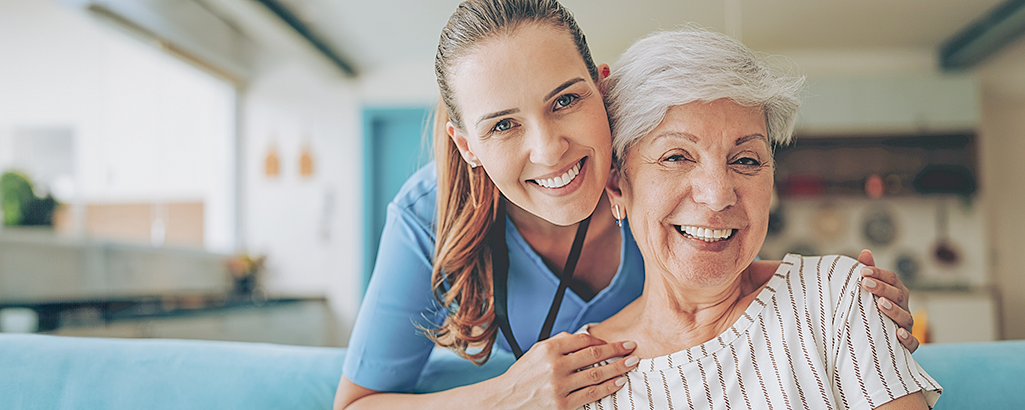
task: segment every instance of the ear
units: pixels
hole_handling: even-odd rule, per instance
[[[607,88],[605,79],[607,79],[611,73],[610,72],[610,68],[608,64],[603,63],[597,67],[599,75],[599,81],[597,85],[600,93],[604,96],[607,94]]]
[[[622,213],[622,217],[626,217],[627,202],[625,193],[629,191],[629,183],[618,168],[613,167],[610,173],[607,181],[605,190],[612,206],[619,205]]]
[[[446,122],[446,132],[455,144],[464,160],[468,163],[479,163],[477,158],[469,149],[467,140],[461,131],[450,122]]]

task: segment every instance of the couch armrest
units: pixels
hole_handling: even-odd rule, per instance
[[[1025,390],[1025,340],[995,342],[922,345],[913,355],[915,359],[943,388],[943,392],[934,409],[1025,409]]]

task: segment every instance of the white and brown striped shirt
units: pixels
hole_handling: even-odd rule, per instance
[[[873,295],[859,287],[861,263],[844,256],[805,257],[791,254],[786,256],[774,275],[736,323],[716,338],[697,346],[665,356],[641,360],[637,368],[627,374],[627,384],[614,394],[582,407],[589,410],[664,409],[741,409],[764,408],[787,409],[870,409],[921,389],[930,407],[934,405],[942,389],[918,364],[896,338],[897,325],[879,313]]]

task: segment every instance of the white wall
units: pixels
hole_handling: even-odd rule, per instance
[[[203,201],[205,210],[204,237],[206,248],[227,253],[235,247],[234,191],[234,89],[229,85],[176,58],[100,22],[78,10],[67,8],[51,0],[4,0],[0,6],[0,170],[18,161],[8,149],[10,138],[16,129],[67,128],[73,131],[76,163],[72,187],[56,192],[58,199],[70,204],[120,202]]]
[[[249,252],[268,255],[267,288],[273,294],[327,296],[345,334],[337,335],[343,344],[357,310],[362,288],[362,152],[359,103],[353,84],[337,75],[300,62],[291,62],[265,68],[243,92],[242,106],[243,170],[243,202],[244,246]],[[304,147],[308,147],[314,159],[314,175],[305,178],[299,174],[299,158]],[[265,175],[265,159],[272,146],[280,158],[281,172],[276,178]]]
[[[365,72],[360,77],[358,82],[360,97],[364,105],[376,107],[387,106],[407,107],[414,106],[426,106],[433,107],[438,101],[440,96],[434,72],[433,60],[413,64],[399,65],[393,65]]]

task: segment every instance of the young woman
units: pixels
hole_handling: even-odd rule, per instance
[[[435,121],[435,164],[422,168],[407,182],[390,205],[374,272],[353,331],[343,375],[336,394],[335,408],[575,408],[619,390],[621,377],[637,363],[630,358],[579,372],[575,371],[612,357],[629,356],[637,344],[562,333],[608,318],[639,296],[644,282],[642,259],[627,226],[618,226],[612,209],[603,191],[611,168],[611,136],[599,81],[610,73],[607,65],[594,65],[582,33],[568,11],[554,0],[471,0],[461,4],[443,29],[436,58],[436,72],[443,100]],[[477,384],[432,394],[416,395],[389,393],[411,391],[436,343],[478,363],[485,361],[494,347],[524,355],[503,375]],[[905,303],[907,291],[891,272],[875,269],[874,293],[898,303],[883,311],[903,326],[910,327]]]

